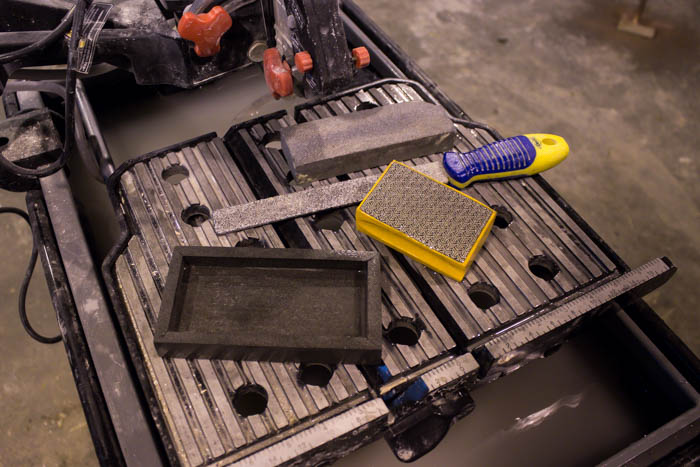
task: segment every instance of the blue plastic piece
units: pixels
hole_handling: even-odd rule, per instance
[[[498,141],[466,153],[450,152],[444,153],[443,164],[448,176],[462,185],[477,175],[494,174],[525,169],[535,161],[536,149],[527,137],[521,135]]]
[[[397,407],[409,402],[416,402],[421,400],[428,394],[429,390],[423,379],[419,379],[413,383],[401,393],[392,400],[390,402],[385,399],[385,402],[389,402],[389,403],[391,407]]]
[[[381,365],[377,367],[377,371],[382,381],[382,382],[386,383],[391,377],[392,376],[389,370],[386,366],[387,365]]]
[[[385,394],[382,398],[390,407],[394,408],[409,402],[416,402],[421,400],[429,393],[429,389],[422,379],[418,379],[400,393],[395,390],[392,390]],[[386,382],[393,376],[385,365],[377,366],[377,371],[382,382]]]

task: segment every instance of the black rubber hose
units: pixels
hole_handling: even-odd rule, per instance
[[[468,128],[475,129],[480,129],[485,131],[496,140],[500,140],[504,139],[500,133],[496,130],[486,124],[469,120],[459,118],[455,117],[451,117],[452,121],[456,123],[460,124]]]
[[[0,64],[11,62],[32,53],[40,51],[44,49],[64,34],[70,26],[75,12],[75,7],[73,7],[65,15],[55,29],[41,39],[27,46],[17,50],[0,54]]]
[[[40,343],[47,344],[59,343],[62,339],[60,334],[53,337],[47,337],[40,334],[30,325],[26,311],[26,300],[28,288],[31,280],[38,256],[38,251],[36,243],[33,237],[31,256],[19,292],[18,307],[19,317],[23,327],[29,336]],[[17,215],[26,221],[31,230],[31,225],[28,214],[24,211],[18,208],[12,207],[0,207],[0,214],[9,213]]]
[[[87,0],[78,0],[74,10],[71,38],[68,49],[68,58],[65,88],[66,92],[64,118],[65,118],[64,146],[61,154],[57,160],[40,169],[32,169],[24,168],[8,160],[0,154],[0,166],[9,172],[18,176],[33,179],[41,178],[52,174],[62,169],[66,164],[71,153],[74,142],[75,120],[75,91],[77,78],[75,68],[77,57],[77,48],[83,21]]]

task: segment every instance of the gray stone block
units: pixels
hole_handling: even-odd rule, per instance
[[[300,184],[388,164],[393,160],[401,161],[449,150],[453,146],[456,133],[454,125],[443,108],[426,102],[411,102],[384,106],[303,123],[281,129],[280,136],[282,148],[295,181]]]
[[[380,175],[371,175],[366,177],[348,180],[317,187],[311,187],[304,190],[227,207],[216,210],[213,214],[214,230],[219,235],[248,229],[288,219],[344,207],[360,203],[378,179]],[[447,183],[448,179],[443,167],[442,160],[416,166],[417,170],[443,183]]]

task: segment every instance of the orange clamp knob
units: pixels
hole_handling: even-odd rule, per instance
[[[303,73],[310,71],[313,67],[313,61],[310,54],[306,51],[302,51],[295,54],[295,65],[298,70]]]
[[[217,54],[220,50],[220,40],[223,35],[232,25],[232,20],[229,14],[220,6],[215,6],[208,13],[196,14],[191,12],[187,12],[183,15],[178,24],[178,31],[181,37],[195,43],[195,53],[201,57],[209,57]]]
[[[352,55],[354,63],[356,68],[364,68],[370,64],[370,55],[368,51],[365,47],[359,47],[352,49]]]
[[[291,95],[293,91],[293,83],[291,69],[288,63],[282,61],[279,51],[275,48],[268,48],[263,55],[263,65],[265,80],[275,99],[286,96]]]

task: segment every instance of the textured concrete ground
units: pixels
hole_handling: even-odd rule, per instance
[[[697,23],[700,4],[691,0],[671,2],[651,1],[646,20],[657,27],[657,38],[648,40],[618,32],[615,28],[620,12],[633,8],[632,1],[479,0],[357,0],[360,5],[473,117],[490,123],[508,135],[529,132],[552,132],[566,137],[573,151],[567,161],[545,176],[564,197],[631,266],[660,255],[668,255],[680,269],[673,280],[647,300],[696,353],[700,352],[700,321],[697,317],[700,276],[700,196],[697,122],[700,82],[700,28]],[[16,295],[30,249],[27,227],[18,219],[7,217],[0,224],[0,253],[6,260],[0,270],[1,338],[3,353],[0,389],[0,465],[87,465],[97,463],[63,348],[36,344],[24,334],[16,316]],[[29,292],[30,317],[41,331],[49,335],[57,330],[42,276],[38,274]],[[23,196],[1,192],[0,205],[23,205]],[[168,142],[180,141],[186,137],[175,135]]]
[[[96,463],[95,455],[63,344],[43,345],[35,342],[24,332],[17,315],[17,293],[31,250],[31,238],[27,224],[17,216],[4,213],[0,219],[0,257],[5,258],[0,269],[0,346],[2,353],[0,366],[0,466],[66,466],[89,465]],[[59,332],[40,264],[30,286],[27,300],[28,316],[35,329],[43,335],[52,336]],[[1,191],[0,205],[25,208],[24,195]]]

